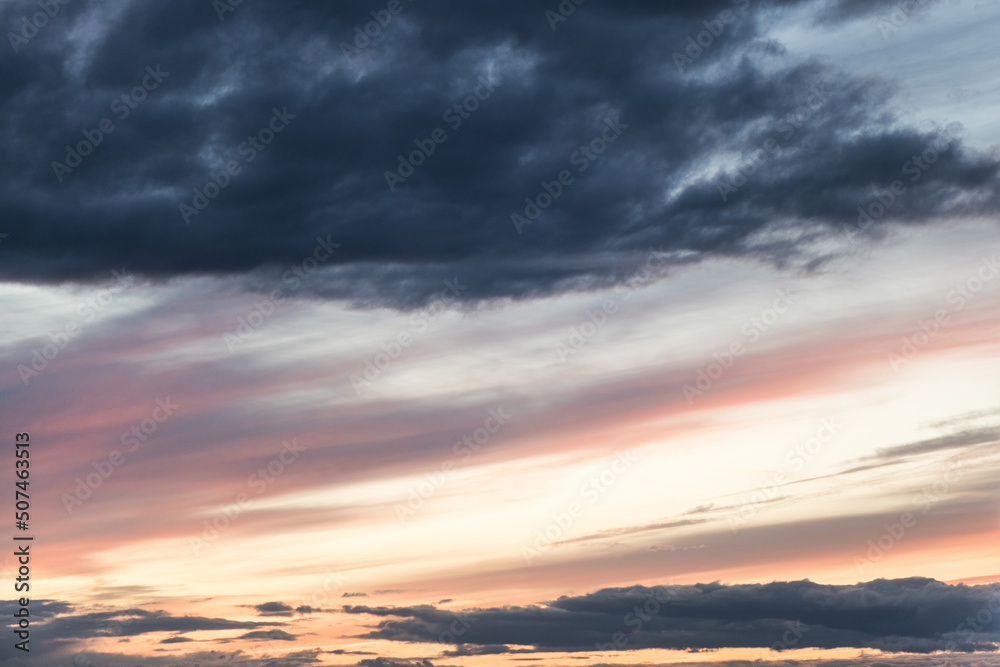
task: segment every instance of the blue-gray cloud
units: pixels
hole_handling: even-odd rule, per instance
[[[849,76],[832,65],[793,57],[767,37],[767,7],[793,1],[589,2],[555,20],[546,5],[522,1],[432,4],[401,1],[397,15],[366,3],[284,2],[243,3],[219,17],[213,3],[185,0],[164,5],[76,0],[0,62],[0,98],[6,122],[0,134],[0,211],[5,237],[0,278],[41,282],[100,280],[120,266],[151,280],[198,274],[250,274],[257,289],[302,287],[302,294],[405,306],[431,299],[447,278],[467,285],[462,298],[526,297],[611,284],[628,274],[656,246],[670,265],[724,255],[821,263],[815,242],[858,220],[857,209],[900,178],[908,188],[876,222],[916,223],[1000,211],[997,160],[976,154],[958,139],[908,126],[888,111],[889,82]],[[813,3],[817,22],[839,21],[891,6],[891,1]],[[15,32],[38,5],[20,0],[0,8],[0,23]],[[905,164],[934,145],[946,146],[917,182],[902,173]],[[288,270],[315,261],[318,247],[321,267],[306,279]]]
[[[1000,639],[1000,587],[950,585],[930,579],[910,578],[845,585],[823,585],[807,581],[741,585],[705,584],[678,586],[612,588],[581,596],[562,597],[543,606],[476,609],[459,614],[429,606],[395,608],[385,607],[347,606],[344,612],[384,618],[366,637],[406,642],[438,642],[469,646],[529,646],[541,650],[591,651],[655,648],[692,650],[731,647],[772,648],[776,650],[811,647],[875,649],[891,652],[930,653],[935,651],[994,652]]]

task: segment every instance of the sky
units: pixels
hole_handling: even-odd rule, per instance
[[[11,520],[3,556],[1,665],[455,667],[688,664],[919,667],[1000,665],[1000,260],[1000,86],[990,75],[1000,63],[1000,3],[993,0],[661,0],[283,2],[222,0],[3,0],[0,62],[0,410],[8,484],[28,478],[28,525]],[[24,545],[30,544],[28,587],[16,586]]]

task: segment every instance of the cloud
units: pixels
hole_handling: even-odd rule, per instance
[[[964,430],[960,432],[940,436],[898,446],[878,450],[876,454],[869,457],[884,462],[896,462],[907,457],[918,456],[936,452],[970,448],[982,445],[993,444],[1000,440],[1000,427],[995,426]]]
[[[296,640],[296,636],[281,630],[267,630],[265,631],[253,631],[240,636],[238,639],[269,640],[292,641]]]
[[[400,659],[381,657],[370,659],[364,659],[356,663],[362,667],[434,667],[434,665],[429,659],[413,660]]]
[[[226,653],[218,651],[203,651],[177,657],[159,656],[148,657],[124,654],[88,653],[88,659],[110,667],[133,667],[138,664],[154,667],[184,667],[194,664],[211,664],[222,663],[236,667],[253,667],[261,664],[261,656],[250,655],[240,652]],[[940,667],[942,657],[925,655],[867,655],[863,653],[857,657],[844,659],[806,660],[767,660],[776,667]],[[267,657],[267,664],[272,667],[301,667],[320,663],[320,650],[298,652],[279,657]],[[358,663],[359,667],[447,667],[426,659],[406,659],[379,657]],[[1000,664],[1000,654],[980,654],[973,656],[958,655],[948,655],[948,663],[954,667],[995,667]],[[736,660],[721,660],[713,663],[719,667],[759,667],[760,661]],[[55,667],[59,664],[56,658],[33,660],[32,667]],[[613,660],[608,662],[594,663],[595,667],[624,667]],[[26,667],[27,663],[15,659],[10,661],[9,667]],[[680,667],[698,667],[706,663],[673,663]],[[327,653],[341,655],[361,653],[335,650]],[[648,663],[639,663],[630,662],[627,664],[653,667]]]
[[[437,642],[484,646],[531,646],[539,650],[587,651],[602,647],[606,650],[655,648],[684,650],[741,647],[785,649],[810,647],[876,649],[889,652],[927,653],[944,650],[993,652],[1000,640],[1000,587],[949,585],[931,579],[910,578],[834,586],[802,581],[742,585],[704,584],[677,586],[612,588],[581,596],[562,597],[543,606],[476,609],[458,615],[429,606],[405,607],[344,607],[347,613],[372,615],[383,618],[365,637],[408,642]]]
[[[301,605],[294,610],[301,614],[306,614],[319,613],[324,611],[322,608],[314,607],[307,605]]]
[[[105,665],[109,667],[134,667],[139,664],[148,667],[185,667],[202,664],[224,664],[236,667],[254,667],[265,663],[270,667],[303,667],[307,665],[315,665],[321,662],[319,656],[324,652],[317,649],[293,652],[282,655],[247,653],[243,651],[198,651],[182,654],[136,655],[138,654],[95,652],[89,649],[84,652],[91,664]],[[66,664],[67,653],[45,650],[49,648],[46,642],[32,647],[30,667],[56,667]],[[30,663],[14,658],[2,662],[4,667],[28,667]],[[175,641],[164,641],[163,643],[178,643]]]
[[[73,609],[73,605],[69,603],[61,601],[44,599],[36,600],[32,599],[30,605],[30,612],[34,620],[45,620],[57,615],[70,613]],[[17,601],[11,600],[4,600],[0,602],[0,614],[10,617],[20,609],[20,605]]]
[[[61,639],[103,637],[131,637],[161,632],[185,633],[204,630],[238,630],[271,627],[281,623],[236,621],[227,619],[196,616],[175,616],[163,611],[149,611],[135,608],[115,611],[55,615],[38,625],[39,632],[51,637]],[[61,610],[70,609],[65,603],[56,603]],[[36,613],[32,602],[32,614]]]
[[[269,602],[257,605],[254,608],[258,611],[260,615],[281,616],[291,616],[293,611],[292,607],[281,602]]]
[[[481,655],[496,655],[518,653],[527,653],[532,651],[521,649],[512,649],[511,647],[503,645],[486,645],[482,646],[468,645],[460,645],[453,651],[445,651],[443,655],[454,657]]]
[[[662,250],[663,270],[711,257],[736,256],[815,265],[829,252],[814,249],[858,218],[856,209],[901,176],[901,166],[941,137],[941,130],[917,130],[889,112],[890,82],[852,77],[834,66],[793,56],[768,39],[767,3],[753,3],[686,68],[677,68],[675,55],[731,2],[589,3],[553,31],[540,5],[526,2],[486,2],[455,9],[413,4],[383,29],[382,37],[349,58],[342,47],[369,18],[368,12],[314,2],[244,4],[221,23],[209,3],[186,0],[164,7],[142,3],[66,9],[0,69],[9,114],[0,141],[0,217],[6,221],[0,279],[46,283],[101,280],[121,266],[152,281],[191,275],[242,275],[248,288],[406,307],[427,302],[457,278],[463,299],[522,298],[609,285],[623,279],[655,248]],[[914,223],[1000,211],[997,160],[975,153],[958,137],[877,223]],[[815,6],[815,20],[843,20],[891,5],[847,0]],[[53,167],[90,140],[104,117],[115,126],[69,174]],[[150,79],[145,65],[166,73],[132,110],[114,102]],[[760,166],[723,200],[719,188],[756,154]],[[0,21],[12,26],[33,4],[13,1],[0,9]],[[400,160],[423,163],[390,190],[386,174],[400,170]],[[427,156],[410,158],[439,127],[447,138]],[[244,142],[262,132],[274,140],[259,151]],[[83,22],[101,26],[83,43],[75,36]],[[276,110],[288,122],[276,136],[268,129]],[[470,96],[474,112],[446,115]],[[209,205],[185,220],[180,208],[203,204]],[[773,152],[759,152],[770,137],[781,146]],[[516,230],[514,214],[535,219]]]
[[[821,477],[800,479],[791,483],[803,483],[817,479],[841,477],[858,473],[876,471],[880,469],[903,464],[940,454],[951,454],[950,463],[952,467],[958,467],[976,459],[989,458],[996,450],[995,445],[1000,439],[1000,427],[996,426],[969,427],[933,437],[894,446],[877,449],[874,453],[856,460],[854,465]],[[938,426],[949,426],[947,422]]]
[[[766,664],[776,667],[940,667],[942,657],[938,656],[895,654],[897,655],[869,655],[862,652],[858,657],[845,659],[801,660],[778,660],[768,657]],[[949,664],[959,667],[990,667],[1000,664],[1000,656],[979,654],[975,656],[949,655],[947,659]],[[737,660],[720,660],[710,663],[719,667],[760,667],[761,661]],[[691,663],[670,663],[678,667],[702,667],[705,662],[693,662]],[[599,663],[594,667],[617,667],[615,663]]]
[[[595,533],[569,539],[551,542],[555,546],[609,539],[651,532],[656,532],[708,523],[709,519],[682,519],[678,520],[663,521],[636,526],[628,526],[603,530]]]

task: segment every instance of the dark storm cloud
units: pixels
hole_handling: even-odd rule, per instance
[[[281,616],[291,616],[293,611],[292,607],[281,602],[268,602],[263,604],[255,605],[254,607],[260,615]]]
[[[196,616],[174,616],[166,612],[131,609],[73,614],[74,607],[66,602],[31,600],[31,615],[35,622],[32,646],[32,667],[54,667],[66,663],[67,655],[85,653],[92,663],[118,667],[131,667],[137,664],[161,665],[165,667],[194,664],[207,659],[215,661],[226,657],[234,665],[259,665],[259,657],[247,660],[242,652],[226,653],[215,651],[188,654],[182,658],[137,656],[124,653],[92,653],[87,640],[98,638],[117,638],[121,641],[152,633],[178,633],[161,640],[160,644],[180,644],[195,641],[182,634],[197,631],[245,631],[239,639],[252,639],[294,641],[295,636],[274,627],[285,624],[274,622],[248,622]],[[295,667],[316,662],[316,651],[306,651],[271,660],[269,664],[279,667]],[[215,640],[223,642],[234,641],[235,637]],[[11,604],[5,602],[0,607],[0,613]],[[0,664],[7,665],[0,655]],[[10,666],[22,664],[11,661]]]
[[[897,652],[926,653],[939,650],[994,651],[1000,638],[1000,590],[995,586],[948,585],[931,579],[911,578],[835,586],[802,581],[730,586],[717,583],[680,586],[613,588],[578,597],[563,597],[542,607],[517,607],[478,609],[457,614],[427,606],[397,608],[381,607],[344,607],[348,614],[369,614],[385,618],[366,637],[412,642],[430,641],[483,646],[533,646],[540,650],[571,650],[664,648],[669,649],[711,649],[727,647],[794,648],[866,648]]]
[[[32,599],[30,603],[30,611],[31,615],[34,620],[47,619],[59,614],[65,614],[70,612],[74,608],[69,603],[52,600],[36,600]],[[21,607],[17,600],[5,600],[0,602],[0,614],[6,618],[11,618]]]
[[[302,667],[321,663],[319,656],[322,652],[318,650],[299,651],[282,656],[249,654],[242,651],[226,652],[216,650],[193,652],[177,656],[159,655],[150,656],[120,653],[94,653],[88,648],[79,656],[70,656],[70,662],[86,658],[86,664],[100,665],[108,667],[135,667],[139,665],[146,667],[189,667],[193,665],[225,664],[234,667],[260,667],[263,663],[270,667]],[[66,654],[46,654],[36,655],[36,650],[33,646],[30,663],[17,659],[13,659],[0,663],[5,667],[59,667],[68,663]],[[46,647],[43,643],[39,648]]]
[[[296,636],[281,630],[268,630],[264,631],[253,631],[240,636],[235,639],[269,640],[290,641],[294,641]]]
[[[434,667],[434,663],[427,659],[415,660],[379,657],[371,659],[363,659],[357,663],[359,667]]]
[[[0,278],[25,281],[102,280],[116,267],[156,280],[191,274],[253,274],[248,283],[259,289],[293,286],[278,276],[308,257],[322,257],[321,269],[301,284],[303,294],[403,305],[425,301],[456,277],[466,286],[463,298],[520,297],[609,284],[624,277],[656,246],[672,264],[725,255],[814,259],[805,246],[857,219],[857,208],[898,178],[905,162],[928,147],[937,134],[903,126],[886,111],[887,83],[849,78],[829,65],[794,60],[766,38],[765,2],[588,2],[552,29],[543,4],[523,1],[424,4],[405,1],[374,42],[346,56],[342,48],[383,4],[296,2],[242,3],[220,21],[211,2],[187,0],[167,4],[76,0],[0,61],[0,103],[6,122],[0,133],[0,212],[5,238]],[[957,139],[881,220],[914,221],[997,210],[997,162],[974,154]],[[448,138],[391,193],[384,175],[439,127]],[[565,170],[575,179],[533,223],[516,231],[511,218]],[[720,196],[718,184],[772,137],[780,146],[737,191]],[[681,69],[676,55],[725,9],[735,13],[720,35]],[[197,216],[180,212],[230,160],[240,173],[216,179],[226,186]],[[67,148],[94,136],[104,118],[115,127],[70,173],[52,163],[67,163]],[[849,1],[816,5],[816,20],[841,19],[890,5]],[[12,1],[0,9],[0,23],[15,31],[36,4]],[[469,117],[444,120],[445,111],[477,90],[484,99]],[[269,125],[282,131],[261,151],[240,144]],[[602,136],[615,139],[595,161],[576,151]],[[339,248],[314,255],[320,239]]]
[[[320,613],[324,611],[324,609],[307,605],[301,605],[294,610],[299,613],[304,615],[316,613]]]
[[[273,622],[249,622],[194,616],[175,616],[163,611],[150,612],[140,609],[129,609],[116,611],[57,616],[38,626],[39,633],[55,638],[128,637],[158,632],[175,632],[182,633],[203,630],[231,630],[264,628],[282,624]]]
[[[460,645],[453,651],[445,651],[443,655],[451,657],[473,656],[486,655],[498,655],[518,653],[529,653],[533,651],[526,649],[512,649],[511,647],[503,645],[486,645],[482,646],[470,645]]]
[[[1000,656],[996,655],[957,656],[949,655],[944,662],[941,656],[917,655],[884,655],[872,656],[863,654],[857,657],[846,659],[799,660],[775,660],[769,657],[765,663],[771,667],[941,667],[944,663],[952,667],[991,667],[1000,664]],[[761,667],[762,662],[758,660],[721,660],[709,663],[717,667]],[[670,663],[676,667],[704,667],[705,662],[693,662],[691,663]],[[598,663],[593,667],[617,667],[612,663]],[[646,663],[639,667],[653,666]]]

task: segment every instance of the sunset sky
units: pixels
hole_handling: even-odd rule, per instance
[[[0,408],[9,483],[15,483],[14,434],[31,434],[31,531],[31,557],[31,653],[18,650],[9,626],[0,645],[0,666],[358,665],[365,667],[806,663],[832,667],[1000,665],[1000,78],[1000,1],[605,0],[441,2],[13,0],[0,3],[7,44],[0,58],[4,126],[0,132]],[[14,546],[1,555],[7,621],[18,608]]]

